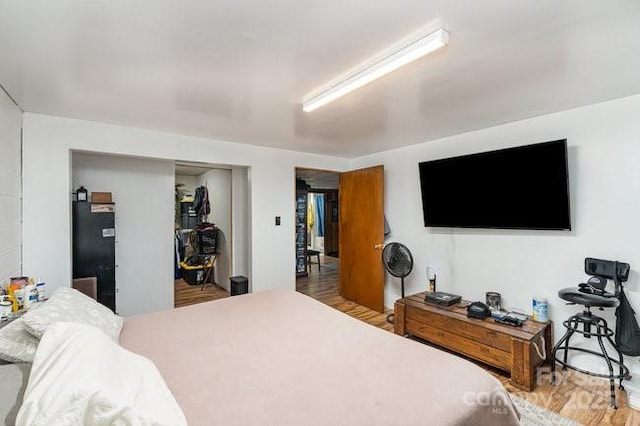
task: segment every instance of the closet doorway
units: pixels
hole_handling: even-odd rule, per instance
[[[296,186],[295,207],[296,229],[295,243],[296,253],[295,265],[297,278],[296,285],[298,290],[313,297],[321,287],[323,291],[338,291],[339,267],[338,259],[340,250],[339,245],[338,223],[339,199],[338,189],[339,185],[339,172],[301,168],[296,168]]]
[[[174,209],[175,225],[175,291],[174,303],[177,307],[229,297],[229,279],[232,269],[232,181],[233,173],[231,167],[176,162],[175,171],[175,205]]]

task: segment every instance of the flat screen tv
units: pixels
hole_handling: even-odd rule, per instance
[[[419,163],[424,223],[426,227],[485,228],[549,230],[571,230],[566,139],[554,141]]]

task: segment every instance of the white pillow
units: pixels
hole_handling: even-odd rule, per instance
[[[103,333],[94,327],[75,323],[58,323],[48,328],[41,340],[32,367],[22,406],[18,413],[16,425],[44,426],[53,425],[137,425],[187,425],[185,417],[155,366],[150,360],[126,350],[113,342]]]
[[[16,363],[30,363],[33,361],[35,352],[38,345],[39,339],[30,334],[26,329],[22,318],[18,318],[0,329],[0,359]]]
[[[92,325],[100,329],[114,341],[118,342],[123,323],[123,319],[115,314],[108,308],[102,305],[91,298],[72,288],[64,287],[56,290],[52,296],[43,304],[38,309],[28,312],[22,317],[27,331],[37,337],[42,337],[47,328],[57,322],[72,322]]]

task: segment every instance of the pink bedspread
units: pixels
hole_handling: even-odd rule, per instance
[[[184,412],[190,425],[403,425],[518,425],[518,418],[507,394],[499,382],[479,367],[465,360],[361,322],[294,291],[270,290],[172,310],[126,318],[121,337],[121,346],[150,358],[155,363]]]

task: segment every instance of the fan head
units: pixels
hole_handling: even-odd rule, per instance
[[[413,258],[409,249],[401,243],[394,242],[386,245],[382,253],[382,257],[383,263],[387,271],[392,275],[396,277],[403,278],[409,275],[413,267]]]

